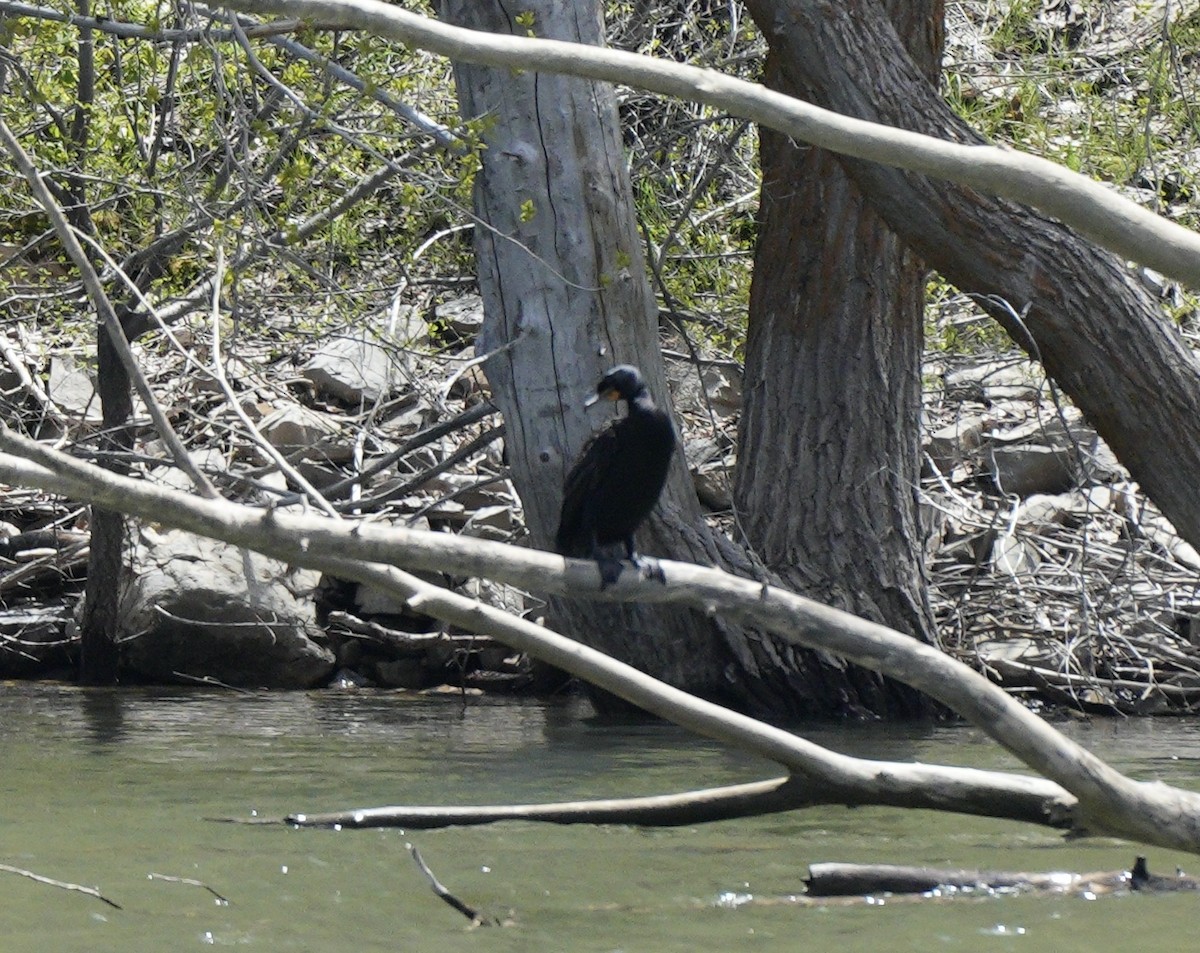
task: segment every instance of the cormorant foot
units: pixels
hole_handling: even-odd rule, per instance
[[[660,563],[657,559],[646,559],[642,569],[642,576],[647,579],[657,581],[665,586],[667,581],[663,570]]]
[[[645,557],[635,552],[630,554],[630,560],[639,573],[641,579],[654,580],[666,585],[665,575],[658,560],[650,557]]]
[[[621,560],[608,558],[597,558],[597,564],[601,577],[601,591],[617,582],[623,569],[623,564]]]

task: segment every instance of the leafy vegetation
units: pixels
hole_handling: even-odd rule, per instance
[[[1197,99],[1200,77],[1193,51],[1199,38],[1195,5],[1169,5],[1046,4],[1029,0],[990,5],[960,4],[950,7],[944,89],[949,102],[963,118],[988,139],[1052,159],[1079,173],[1111,184],[1136,201],[1193,229],[1200,225],[1200,199],[1195,190],[1195,158],[1200,152],[1200,126]],[[1004,336],[993,324],[965,321],[963,313],[974,310],[962,298],[942,291],[941,302],[931,299],[927,339],[935,349],[994,348]],[[1192,294],[1169,287],[1166,306],[1177,321],[1193,321],[1200,303]],[[973,328],[964,341],[962,326]]]
[[[6,51],[0,113],[59,191],[85,207],[86,230],[160,303],[196,293],[211,272],[218,242],[231,266],[224,290],[239,310],[237,326],[302,337],[386,312],[398,292],[420,307],[461,289],[472,273],[470,196],[482,131],[459,123],[446,61],[364,35],[315,32],[250,40],[230,28],[143,0],[116,5],[108,22],[142,26],[140,37],[93,29],[94,63],[80,55],[81,29],[65,21],[74,7],[57,0],[58,17],[7,17],[0,26]],[[1200,25],[1184,17],[1162,23],[1159,11],[1016,1],[950,6],[944,91],[957,110],[986,137],[1046,156],[1123,189],[1185,224],[1197,224],[1194,160],[1200,149],[1194,56]],[[621,111],[647,256],[664,313],[711,348],[737,355],[744,332],[755,231],[758,144],[751,126],[703,107],[621,90]],[[761,70],[762,40],[735,6],[700,2],[687,7],[617,3],[610,5],[610,41],[618,47],[700,63],[753,79]],[[36,276],[62,256],[19,176],[0,163],[0,243]],[[934,279],[928,331],[935,348],[991,347],[999,332],[965,334],[944,315],[963,311],[963,300]],[[79,289],[55,286],[37,301],[35,316],[43,326],[78,333]],[[5,296],[11,317],[29,319],[29,298]],[[1191,315],[1194,302],[1183,298],[1173,308],[1179,317]]]
[[[427,136],[388,102],[417,101],[427,128],[456,126],[453,91],[444,62],[367,37],[313,33],[249,45],[222,24],[167,15],[150,3],[128,3],[119,10],[122,24],[147,24],[147,36],[130,38],[92,29],[94,56],[90,68],[77,49],[81,33],[76,26],[47,19],[6,19],[10,57],[1,115],[68,205],[77,204],[87,232],[159,303],[192,293],[212,272],[215,245],[222,244],[231,267],[225,290],[241,305],[240,321],[282,333],[315,333],[320,327],[356,320],[385,305],[398,280],[397,269],[424,239],[465,216],[469,205],[473,131],[464,129],[460,153],[430,149]],[[42,265],[62,259],[41,212],[32,207],[23,181],[6,165],[0,184],[0,239],[25,261]],[[405,277],[413,283],[466,274],[470,268],[469,244],[454,240],[434,243]],[[374,176],[381,184],[341,210],[336,206]],[[56,317],[63,320],[79,305],[77,288]],[[248,283],[274,290],[268,297],[238,293]],[[354,72],[361,90],[340,82],[337,67]],[[113,283],[114,298],[124,298],[128,291]]]
[[[1172,9],[1130,7],[1105,19],[1099,5],[1061,6],[1065,17],[1054,21],[1042,3],[1021,0],[992,8],[961,5],[949,48],[946,93],[960,114],[985,136],[1047,157],[1100,180],[1147,190],[1164,211],[1194,226],[1197,212],[1189,188],[1181,188],[1180,174],[1191,180],[1189,154],[1199,147],[1196,99],[1198,77],[1189,51],[1195,48],[1198,26],[1193,20],[1178,19]]]

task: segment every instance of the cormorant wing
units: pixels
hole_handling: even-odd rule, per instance
[[[620,439],[611,424],[594,435],[585,445],[565,480],[562,510],[556,540],[556,549],[560,554],[586,556],[591,554],[593,530],[589,525],[585,508],[594,497],[604,478],[607,470],[605,464],[617,451]]]

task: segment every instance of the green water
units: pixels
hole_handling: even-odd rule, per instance
[[[665,726],[596,725],[575,705],[362,693],[224,694],[203,692],[85,691],[24,684],[0,684],[0,862],[100,890],[124,909],[0,872],[0,953],[133,953],[226,947],[262,951],[447,951],[922,950],[1124,950],[1192,948],[1199,897],[1002,898],[848,907],[788,905],[811,863],[827,861],[901,863],[1032,870],[1125,868],[1140,849],[1109,839],[1068,844],[1049,831],[1005,823],[893,810],[824,808],[768,818],[658,831],[611,826],[566,828],[519,823],[447,831],[325,831],[223,824],[211,819],[406,803],[491,803],[659,793],[776,775],[774,768]],[[1075,737],[1137,776],[1200,786],[1200,724],[1138,721],[1072,726]],[[824,728],[808,737],[859,755],[1008,768],[1010,760],[972,729]],[[406,844],[416,843],[436,875],[457,895],[491,915],[512,917],[511,927],[468,930],[464,919],[435,897],[409,857]],[[1197,859],[1156,850],[1148,853],[1153,871],[1200,870]],[[149,879],[151,873],[201,880],[230,900],[224,905],[200,887]],[[722,904],[733,896],[753,896],[754,903]]]

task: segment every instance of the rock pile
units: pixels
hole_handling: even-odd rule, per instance
[[[944,647],[1011,689],[1055,703],[1096,711],[1145,712],[1192,709],[1200,700],[1200,556],[1141,493],[1104,443],[1031,363],[1015,355],[1009,359],[955,369],[934,369],[941,384],[925,405],[929,422],[924,486],[934,598]]]
[[[993,357],[985,361],[929,364],[922,495],[933,597],[944,648],[1008,686],[1035,698],[1103,711],[1188,710],[1200,703],[1200,557],[1147,501],[1095,432],[1026,359]],[[520,543],[525,536],[522,511],[501,461],[501,427],[468,341],[479,323],[480,299],[468,296],[423,316],[410,309],[394,317],[392,340],[353,332],[321,339],[294,361],[244,353],[225,360],[226,384],[184,370],[179,355],[145,355],[199,462],[228,496],[256,504],[288,502],[303,484],[318,490],[332,509],[393,524]],[[366,684],[410,688],[525,688],[551,685],[549,672],[488,639],[451,631],[368,588],[316,576],[192,536],[142,528],[133,543],[130,578],[120,581],[126,610],[122,639],[128,678],[281,687]],[[0,541],[0,674],[25,675],[65,669],[75,650],[71,613],[81,591],[88,536],[77,527],[85,512],[14,488],[0,496],[11,542]],[[668,378],[684,427],[684,448],[701,501],[718,522],[728,520],[741,380],[732,361],[694,361],[668,348]],[[0,382],[12,416],[37,414],[39,436],[71,435],[81,447],[96,424],[86,360],[49,355],[50,390],[21,398],[47,368],[33,365]],[[543,604],[531,594],[484,581],[435,579],[516,614],[540,614]],[[164,456],[149,428],[130,465],[148,479],[186,488],[182,474],[154,462]],[[29,341],[9,342],[4,358],[40,353]]]

